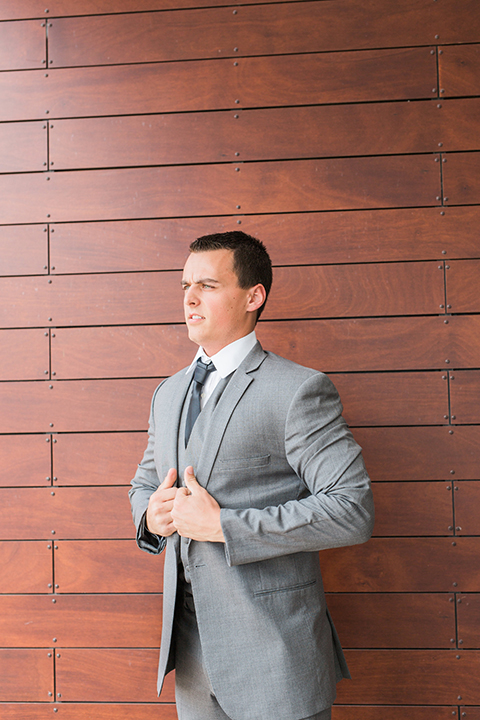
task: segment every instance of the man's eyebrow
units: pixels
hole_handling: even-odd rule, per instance
[[[213,278],[210,278],[206,277],[208,278],[202,278],[193,281],[193,284],[210,284],[214,283],[218,285],[219,281]],[[187,280],[183,279],[181,281],[182,286],[190,284]]]

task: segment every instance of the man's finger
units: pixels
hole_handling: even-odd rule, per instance
[[[184,475],[184,479],[185,485],[192,494],[199,488],[199,486],[194,474],[193,466],[188,466],[185,470]]]
[[[170,468],[164,480],[160,485],[158,489],[164,489],[173,487],[174,483],[176,482],[177,476],[177,472],[175,468]]]

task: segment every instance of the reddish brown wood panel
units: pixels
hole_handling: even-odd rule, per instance
[[[47,135],[45,122],[29,122],[25,123],[10,123],[0,124],[0,173],[6,173],[36,171],[44,171],[47,163]],[[3,26],[0,22],[0,34]],[[2,47],[0,37],[0,52]],[[25,47],[21,43],[19,47]]]
[[[453,530],[453,515],[452,492],[451,484],[434,482],[382,482],[373,484],[373,489],[375,505],[375,519],[374,536],[430,536],[451,534]]]
[[[49,376],[49,364],[50,360],[49,343],[49,332],[41,329],[34,329],[20,330],[8,330],[0,331],[0,380],[25,380],[44,379]],[[6,309],[15,317],[11,307]]]
[[[50,70],[48,74],[40,71],[4,73],[0,78],[0,91],[4,99],[0,112],[0,120],[39,119],[47,115],[57,118],[166,112],[178,112],[250,107],[261,107],[404,99],[436,98],[436,59],[429,48],[393,49],[356,52],[286,55],[257,58],[239,58],[235,66],[231,59],[199,60],[189,62],[155,63]],[[188,85],[189,93],[181,91]]]
[[[53,611],[50,615],[51,630],[57,639],[56,647],[158,647],[160,643],[162,608],[162,596],[158,594],[138,595],[123,594],[119,595],[95,595],[57,596]]]
[[[58,585],[57,593],[158,593],[162,591],[163,579],[163,555],[157,556],[142,552],[133,540],[65,541],[55,543],[55,580]]]
[[[363,449],[363,454],[371,480],[389,481],[418,480],[477,479],[480,460],[480,427],[475,426],[435,427],[356,428],[353,434]]]
[[[48,300],[51,290],[47,277],[6,277],[0,279],[0,327],[43,327],[48,326],[48,316],[49,307]]]
[[[445,594],[401,594],[363,593],[349,594],[327,594],[327,603],[344,648],[449,648],[453,646],[451,639],[455,637],[455,603],[449,602],[452,597]]]
[[[52,603],[52,595],[0,595],[0,629],[3,647],[39,647],[52,648],[56,634],[55,618],[57,614],[56,609],[56,603]]]
[[[478,631],[480,620],[480,595],[476,594],[463,595],[457,598],[457,616],[459,645],[465,648],[478,648],[479,642]]]
[[[53,466],[54,470],[53,481],[60,486],[77,485],[124,485],[129,483],[134,473],[135,465],[142,458],[147,442],[147,437],[145,433],[123,433],[73,434],[60,434],[55,437],[57,442],[53,444]]]
[[[52,652],[48,653],[46,649],[0,649],[0,676],[2,680],[0,687],[0,701],[37,702],[41,701],[48,702],[51,698],[54,688],[54,672]]]
[[[320,559],[326,592],[480,592],[480,569],[478,565],[478,554],[480,550],[480,538],[447,538],[373,538],[367,544],[346,548],[321,551]]]
[[[174,702],[174,692],[172,675],[167,676],[166,685],[161,697],[157,699],[156,688],[158,657],[158,649],[67,649],[63,648],[56,661],[56,690],[61,693],[62,702],[94,701],[109,702]],[[110,670],[115,667],[115,673]]]
[[[447,288],[447,299],[453,313],[468,312],[480,312],[480,301],[478,289],[480,286],[480,260],[468,259],[470,260],[459,260],[451,261],[446,272]],[[478,341],[478,332],[474,332],[477,328],[472,327],[472,342]],[[473,320],[478,322],[478,319]]]
[[[446,360],[447,358],[450,362],[446,364],[454,368],[467,368],[480,366],[480,315],[474,315],[456,316],[454,315],[449,317],[447,340],[445,347]],[[464,303],[467,303],[468,291],[467,287],[461,290],[458,282],[459,278],[457,274],[455,281],[459,291],[456,295],[456,297],[462,296]],[[475,278],[464,277],[464,283],[469,284],[473,279],[473,287],[475,287]],[[451,277],[450,272],[455,263],[451,263],[450,268],[447,272],[447,279]],[[475,303],[472,292],[470,295],[472,304]]]
[[[264,313],[266,319],[306,318],[313,317],[438,314],[440,307],[445,305],[443,268],[435,261],[424,263],[412,263],[295,267],[279,268],[274,271],[274,283],[269,301]]]
[[[441,705],[458,703],[459,697],[463,703],[479,703],[480,687],[478,683],[478,674],[480,667],[480,652],[471,651],[458,653],[443,650],[350,650],[345,653],[353,680],[339,685],[337,699],[338,703],[404,703],[407,695],[411,704],[424,704]]]
[[[451,418],[454,423],[463,424],[472,424],[480,422],[480,410],[478,401],[480,386],[480,371],[470,370],[472,371],[464,370],[450,373],[453,380],[450,381],[451,407]]]
[[[454,495],[455,501],[455,521],[457,533],[461,535],[480,535],[480,520],[478,510],[480,503],[480,481],[472,481],[468,482],[463,482],[455,483],[455,491]]]
[[[478,257],[480,253],[477,237],[477,229],[480,222],[480,208],[472,206],[440,210],[436,208],[372,210],[341,212],[247,216],[238,220],[234,217],[219,217],[129,221],[93,222],[54,225],[51,230],[50,247],[52,272],[63,273],[118,272],[128,270],[166,270],[183,268],[191,240],[208,233],[239,229],[261,238],[265,243],[275,265],[423,260],[458,257]]]
[[[468,720],[480,720],[480,707],[465,707],[461,706],[461,715],[462,719],[464,718],[468,718]]]
[[[0,22],[0,70],[25,70],[45,67],[46,59],[46,42],[45,23],[37,20],[19,22]]]
[[[478,95],[478,85],[480,77],[480,45],[467,45],[442,46],[439,56],[439,69],[440,91],[445,97]]]
[[[43,274],[48,269],[47,260],[48,255],[47,230],[46,226],[0,226],[0,276],[11,275],[36,275]]]
[[[480,199],[478,188],[480,176],[480,155],[477,153],[453,153],[446,156],[443,163],[445,204],[478,204]]]
[[[14,486],[51,485],[51,452],[50,437],[43,435],[0,435],[0,455],[2,459],[2,469],[0,473],[0,486]]]
[[[372,706],[358,705],[348,706],[334,705],[332,711],[332,716],[333,720],[451,720],[457,713],[457,709],[452,706],[448,707],[443,707],[413,706],[409,705],[397,706]]]
[[[158,383],[157,379],[138,379],[134,381],[127,380],[119,381],[102,380],[89,382],[40,383],[36,382],[6,383],[0,384],[0,401],[3,411],[0,417],[0,433],[43,432],[76,432],[131,431],[146,430],[148,426],[149,409],[153,392]]]
[[[448,392],[447,383],[440,372],[413,372],[405,373],[331,374],[331,378],[338,390],[344,406],[344,417],[350,426],[412,425],[445,424],[448,419]]]
[[[276,322],[262,321],[257,327],[257,335],[264,348],[307,366],[326,372],[343,372],[369,370],[432,369],[445,367],[444,347],[452,326],[444,324],[441,318],[370,318],[351,320],[323,320]],[[63,328],[55,330],[52,340],[52,367],[58,379],[153,376],[156,372],[162,376],[171,375],[190,363],[195,349],[183,325],[143,325],[123,327]],[[466,342],[469,357],[474,354]]]
[[[86,720],[93,717],[97,720],[131,720],[134,716],[135,720],[177,720],[176,708],[174,704],[166,704],[162,696],[162,704],[129,704],[97,703],[93,704],[85,703],[71,703],[59,705],[58,708],[62,713],[61,717],[65,720]],[[8,715],[7,719],[20,720],[43,720],[44,715],[38,716]],[[51,718],[51,708],[49,708],[49,718]],[[419,716],[418,720],[424,720]],[[427,716],[425,720],[430,720]]]
[[[5,703],[0,704],[0,715],[7,720],[51,720],[52,716],[52,706],[49,702],[37,703],[28,702],[30,703],[13,703],[9,704]]]
[[[0,578],[0,593],[45,593],[52,592],[52,544],[45,541],[32,542],[12,541],[0,542],[0,564],[2,571]]]
[[[453,100],[439,104],[434,101],[336,105],[250,110],[238,114],[233,111],[219,112],[57,120],[51,123],[50,138],[50,158],[56,169],[68,169],[177,164],[212,163],[228,160],[234,162],[238,156],[242,161],[296,158],[356,156],[401,153],[438,152],[440,145],[446,151],[480,148],[480,102],[477,97],[465,100]],[[290,131],[291,126],[297,128],[294,136]]]
[[[46,488],[0,488],[0,539],[51,539],[53,535],[57,539],[131,538],[135,536],[126,488],[122,487],[97,488],[57,488],[53,490]],[[136,463],[132,460],[132,477]]]
[[[16,223],[22,217],[29,222],[43,222],[49,214],[53,221],[75,221],[129,218],[187,216],[206,214],[230,214],[238,212],[239,206],[245,213],[325,210],[405,206],[436,205],[440,190],[439,164],[432,155],[378,157],[217,165],[205,165],[155,168],[103,170],[0,176],[0,209],[7,222]],[[23,198],[31,195],[31,202],[26,209]]]

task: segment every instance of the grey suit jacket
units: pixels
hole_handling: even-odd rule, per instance
[[[264,351],[258,342],[231,378],[215,408],[207,437],[194,468],[197,479],[220,504],[225,544],[188,541],[188,558],[203,655],[212,686],[222,709],[234,720],[292,720],[311,716],[334,703],[336,680],[350,675],[326,606],[317,552],[323,549],[362,543],[370,537],[373,525],[373,499],[360,450],[341,416],[342,406],[332,382],[323,374]],[[166,546],[162,640],[159,667],[159,693],[165,674],[174,667],[170,651],[179,557],[179,537],[159,538],[145,530],[144,517],[149,498],[171,467],[177,467],[177,441],[181,411],[191,378],[184,370],[164,381],[156,390],[152,402],[148,446],[132,483],[130,494],[139,547],[149,552],[160,553]]]

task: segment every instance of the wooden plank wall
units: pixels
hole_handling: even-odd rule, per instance
[[[66,720],[174,719],[172,678],[159,701],[154,694],[160,627],[162,561],[135,549],[126,488],[142,453],[151,394],[159,379],[189,363],[193,350],[183,329],[179,275],[190,240],[203,233],[238,228],[257,235],[267,243],[275,265],[275,284],[258,334],[267,348],[331,374],[341,393],[347,419],[363,449],[374,484],[377,513],[375,537],[365,546],[324,552],[321,559],[330,603],[354,678],[340,683],[334,720],[431,720],[480,717],[480,523],[477,510],[480,499],[480,237],[480,8],[477,0],[302,0],[295,2],[236,0],[0,0],[0,520],[0,717],[39,720],[55,713]]]

